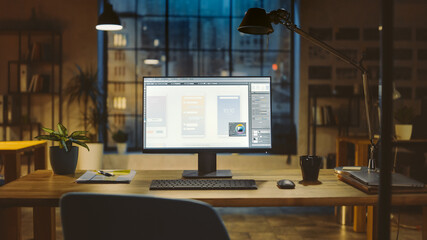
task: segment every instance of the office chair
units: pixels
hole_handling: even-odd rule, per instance
[[[147,239],[151,240],[176,239],[197,240],[201,239],[216,240],[230,240],[227,231],[220,217],[210,205],[199,201],[175,199],[160,198],[143,195],[101,194],[93,193],[67,193],[62,196],[60,200],[60,206],[64,240],[107,239]]]

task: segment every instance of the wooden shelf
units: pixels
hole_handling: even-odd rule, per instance
[[[3,133],[0,140],[32,140],[36,131],[39,135],[41,126],[49,126],[53,127],[62,120],[62,34],[57,29],[18,29],[0,29],[0,34],[9,36],[16,39],[18,44],[11,47],[8,54],[0,56],[2,60],[8,63],[6,68],[0,70],[7,73],[7,91],[3,95],[3,99],[4,103],[0,113],[3,117],[4,122],[0,124],[3,129]],[[6,128],[13,128],[13,133],[6,131]],[[48,108],[43,107],[44,103],[50,105]],[[26,91],[30,89],[35,91]]]
[[[40,125],[40,123],[38,122],[34,122],[30,123],[0,123],[0,126],[5,127],[20,127],[24,128],[32,126],[36,126],[36,127]]]
[[[6,95],[18,96],[21,95],[38,95],[36,96],[44,95],[49,96],[53,94],[54,95],[59,95],[59,93],[57,92],[10,92],[7,94]]]

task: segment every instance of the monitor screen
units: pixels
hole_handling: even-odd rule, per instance
[[[204,151],[223,152],[264,152],[272,148],[271,119],[271,77],[143,77],[143,152],[200,152]]]

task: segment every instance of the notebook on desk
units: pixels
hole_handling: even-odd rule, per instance
[[[380,173],[379,172],[369,171],[350,171],[349,174],[354,178],[369,186],[379,186],[379,178]],[[391,178],[392,176],[392,186],[395,187],[405,187],[422,188],[424,187],[424,183],[418,181],[398,173],[392,173]]]
[[[77,179],[76,178],[76,183],[130,183],[131,181],[134,177],[137,171],[133,170],[104,170],[104,172],[109,173],[113,176],[108,176],[101,174],[97,171],[92,170],[88,170],[81,176]]]

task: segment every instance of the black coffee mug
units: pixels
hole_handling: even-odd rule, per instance
[[[303,181],[317,181],[318,179],[319,172],[322,159],[320,156],[303,155],[305,156],[300,156],[300,165],[302,173]]]

